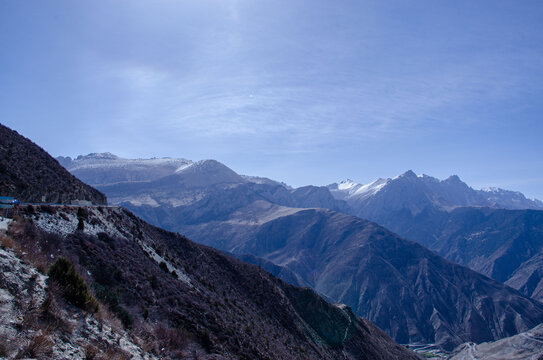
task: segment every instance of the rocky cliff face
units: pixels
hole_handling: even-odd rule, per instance
[[[68,203],[77,200],[82,200],[91,202],[95,204],[107,204],[107,199],[101,192],[85,184],[69,173],[54,159],[46,152],[37,145],[10,129],[0,124],[0,195],[14,197],[23,202]]]

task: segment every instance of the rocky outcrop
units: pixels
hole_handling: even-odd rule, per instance
[[[11,250],[0,249],[0,337],[0,357],[5,358],[74,359],[86,359],[90,358],[101,359],[109,358],[128,359],[159,359],[155,355],[144,350],[135,342],[143,343],[142,339],[129,334],[113,323],[64,303],[61,298],[56,297],[55,289],[47,285],[47,277],[34,267],[25,263]]]

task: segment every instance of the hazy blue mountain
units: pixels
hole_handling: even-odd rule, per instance
[[[359,184],[351,180],[346,180],[340,183],[335,183],[327,186],[335,198],[347,201],[352,209],[352,214],[380,223],[388,222],[396,213],[407,212],[415,215],[429,207],[441,210],[451,210],[458,207],[485,207],[509,209],[536,209],[543,210],[543,202],[535,199],[527,199],[522,193],[494,188],[479,190],[475,190],[460,180],[459,176],[453,175],[443,181],[427,175],[417,175],[410,170],[392,179],[378,179],[369,184]]]
[[[538,300],[543,300],[543,211],[535,210],[513,210],[482,208],[458,208],[448,212],[431,208],[426,208],[415,216],[407,212],[395,214],[394,221],[387,222],[388,226],[400,235],[416,241],[433,250],[449,260],[469,267],[483,274],[505,283]]]

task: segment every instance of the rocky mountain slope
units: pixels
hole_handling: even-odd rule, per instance
[[[345,199],[357,215],[376,222],[407,238],[418,242],[452,261],[469,267],[483,274],[505,283],[538,300],[543,300],[543,218],[542,203],[537,200],[528,200],[520,193],[498,189],[474,190],[454,176],[442,181],[425,175],[419,177],[410,171],[393,179],[380,179],[368,185],[362,185],[349,181],[329,186],[333,195],[339,199]]]
[[[410,239],[415,240],[450,260],[469,267],[483,274],[505,283],[538,300],[543,300],[543,217],[543,211],[533,210],[512,210],[481,208],[458,208],[449,212],[432,209],[426,209],[414,216],[407,214],[397,217],[392,229]]]
[[[372,323],[359,318],[346,306],[329,304],[308,288],[299,288],[289,285],[256,266],[244,263],[213,249],[193,243],[184,237],[149,225],[122,208],[30,207],[22,206],[24,217],[10,226],[9,234],[17,244],[24,244],[25,260],[40,263],[46,268],[54,259],[62,255],[71,260],[98,298],[105,302],[110,310],[122,319],[132,318],[128,325],[136,330],[150,328],[150,336],[159,337],[158,328],[178,335],[177,348],[168,343],[165,351],[186,351],[188,346],[199,350],[200,358],[235,359],[239,358],[264,359],[415,359],[416,355],[395,343]]]
[[[465,344],[455,351],[449,360],[470,360],[481,359],[504,360],[539,360],[543,359],[543,325],[539,325],[533,329],[520,334],[493,342],[488,342],[477,345],[472,343]]]
[[[106,204],[106,197],[95,189],[85,184],[72,175],[45,151],[35,144],[12,130],[0,124],[0,195],[14,197],[24,202],[70,203],[76,200],[83,200],[98,204]]]
[[[289,279],[295,274],[328,298],[347,304],[358,314],[371,320],[401,343],[436,343],[449,350],[466,341],[479,342],[502,338],[530,328],[543,321],[543,305],[527,298],[512,289],[464,267],[452,263],[417,244],[403,239],[376,224],[349,215],[322,209],[299,210],[290,214],[279,209],[280,216],[268,216],[261,221],[243,222],[243,209],[225,221],[213,221],[206,224],[188,225],[183,228],[185,233],[206,244],[240,254],[248,253],[290,270]]]
[[[159,359],[153,353],[142,349],[143,339],[120,328],[116,321],[110,321],[101,314],[90,314],[68,304],[58,295],[58,291],[38,269],[20,259],[8,245],[14,243],[11,238],[2,235],[2,246],[6,249],[0,249],[0,332],[1,336],[0,347],[0,357],[5,358],[74,359],[86,359],[90,358],[101,359]]]

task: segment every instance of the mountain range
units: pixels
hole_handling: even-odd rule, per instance
[[[460,180],[458,176],[454,175],[442,180],[426,175],[417,175],[410,170],[394,178],[384,179],[380,178],[368,184],[361,184],[348,180],[332,184],[327,186],[335,198],[347,201],[351,207],[354,215],[374,221],[386,219],[387,214],[403,211],[408,211],[414,216],[427,207],[431,207],[444,210],[449,210],[459,207],[485,207],[505,209],[530,209],[543,210],[543,202],[536,199],[527,199],[522,193],[496,188],[488,188],[481,190],[475,190]]]
[[[452,261],[469,267],[483,274],[505,283],[538,300],[543,300],[543,273],[543,206],[540,200],[529,200],[520,193],[501,189],[483,190],[474,190],[454,175],[443,181],[424,175],[418,176],[410,171],[393,179],[380,179],[368,185],[361,185],[348,181],[328,186],[334,196],[347,202],[355,214],[378,223],[406,238],[416,241]]]
[[[238,175],[224,165],[212,160],[186,163],[162,177],[135,181],[117,181],[107,176],[108,170],[113,173],[133,162],[152,164],[156,167],[161,166],[157,160],[126,160],[108,154],[79,157],[74,160],[60,159],[72,172],[86,181],[99,178],[85,175],[94,170],[100,173],[101,184],[93,184],[107,194],[111,202],[125,206],[152,223],[167,229],[180,232],[195,240],[232,253],[247,260],[263,265],[286,280],[299,285],[310,285],[329,299],[346,303],[360,315],[369,318],[400,342],[416,342],[437,343],[448,349],[466,341],[490,341],[525,331],[539,323],[541,304],[523,297],[512,289],[443,259],[413,242],[407,241],[373,223],[351,216],[361,210],[360,204],[374,204],[366,207],[366,217],[384,215],[394,212],[419,214],[429,208],[445,212],[467,205],[489,206],[490,201],[455,177],[441,182],[429,177],[418,177],[410,172],[396,178],[378,181],[367,187],[344,183],[323,187],[311,186],[295,189],[273,180]],[[534,206],[538,202],[524,199]],[[501,203],[514,202],[503,198]]]
[[[0,266],[8,268],[16,265],[25,271],[17,272],[4,270],[0,274],[0,295],[3,301],[0,327],[9,338],[9,344],[2,343],[2,356],[21,358],[124,358],[251,359],[418,359],[417,355],[396,343],[369,321],[359,318],[345,305],[328,303],[310,288],[298,288],[284,282],[257,266],[245,263],[219,251],[193,242],[182,236],[150,225],[125,209],[114,206],[77,206],[58,204],[23,204],[18,207],[18,216],[11,219],[8,229],[1,234]],[[59,188],[33,181],[24,185],[30,194],[39,194],[50,190],[58,195],[56,200],[68,199],[82,187],[77,181],[73,188],[59,180]],[[12,139],[30,155],[26,160],[37,163],[43,160],[59,165],[54,159],[43,157],[33,158],[32,154],[44,154],[43,150],[12,131]],[[113,317],[120,319],[125,329],[112,325]],[[40,177],[28,167],[26,174],[32,179]],[[63,170],[53,174],[61,180],[66,174]],[[87,334],[92,327],[92,337],[81,336],[81,331]],[[31,289],[38,289],[39,296],[31,296]],[[109,312],[96,314],[99,308],[106,308]],[[25,167],[15,162],[10,166],[17,168]]]

